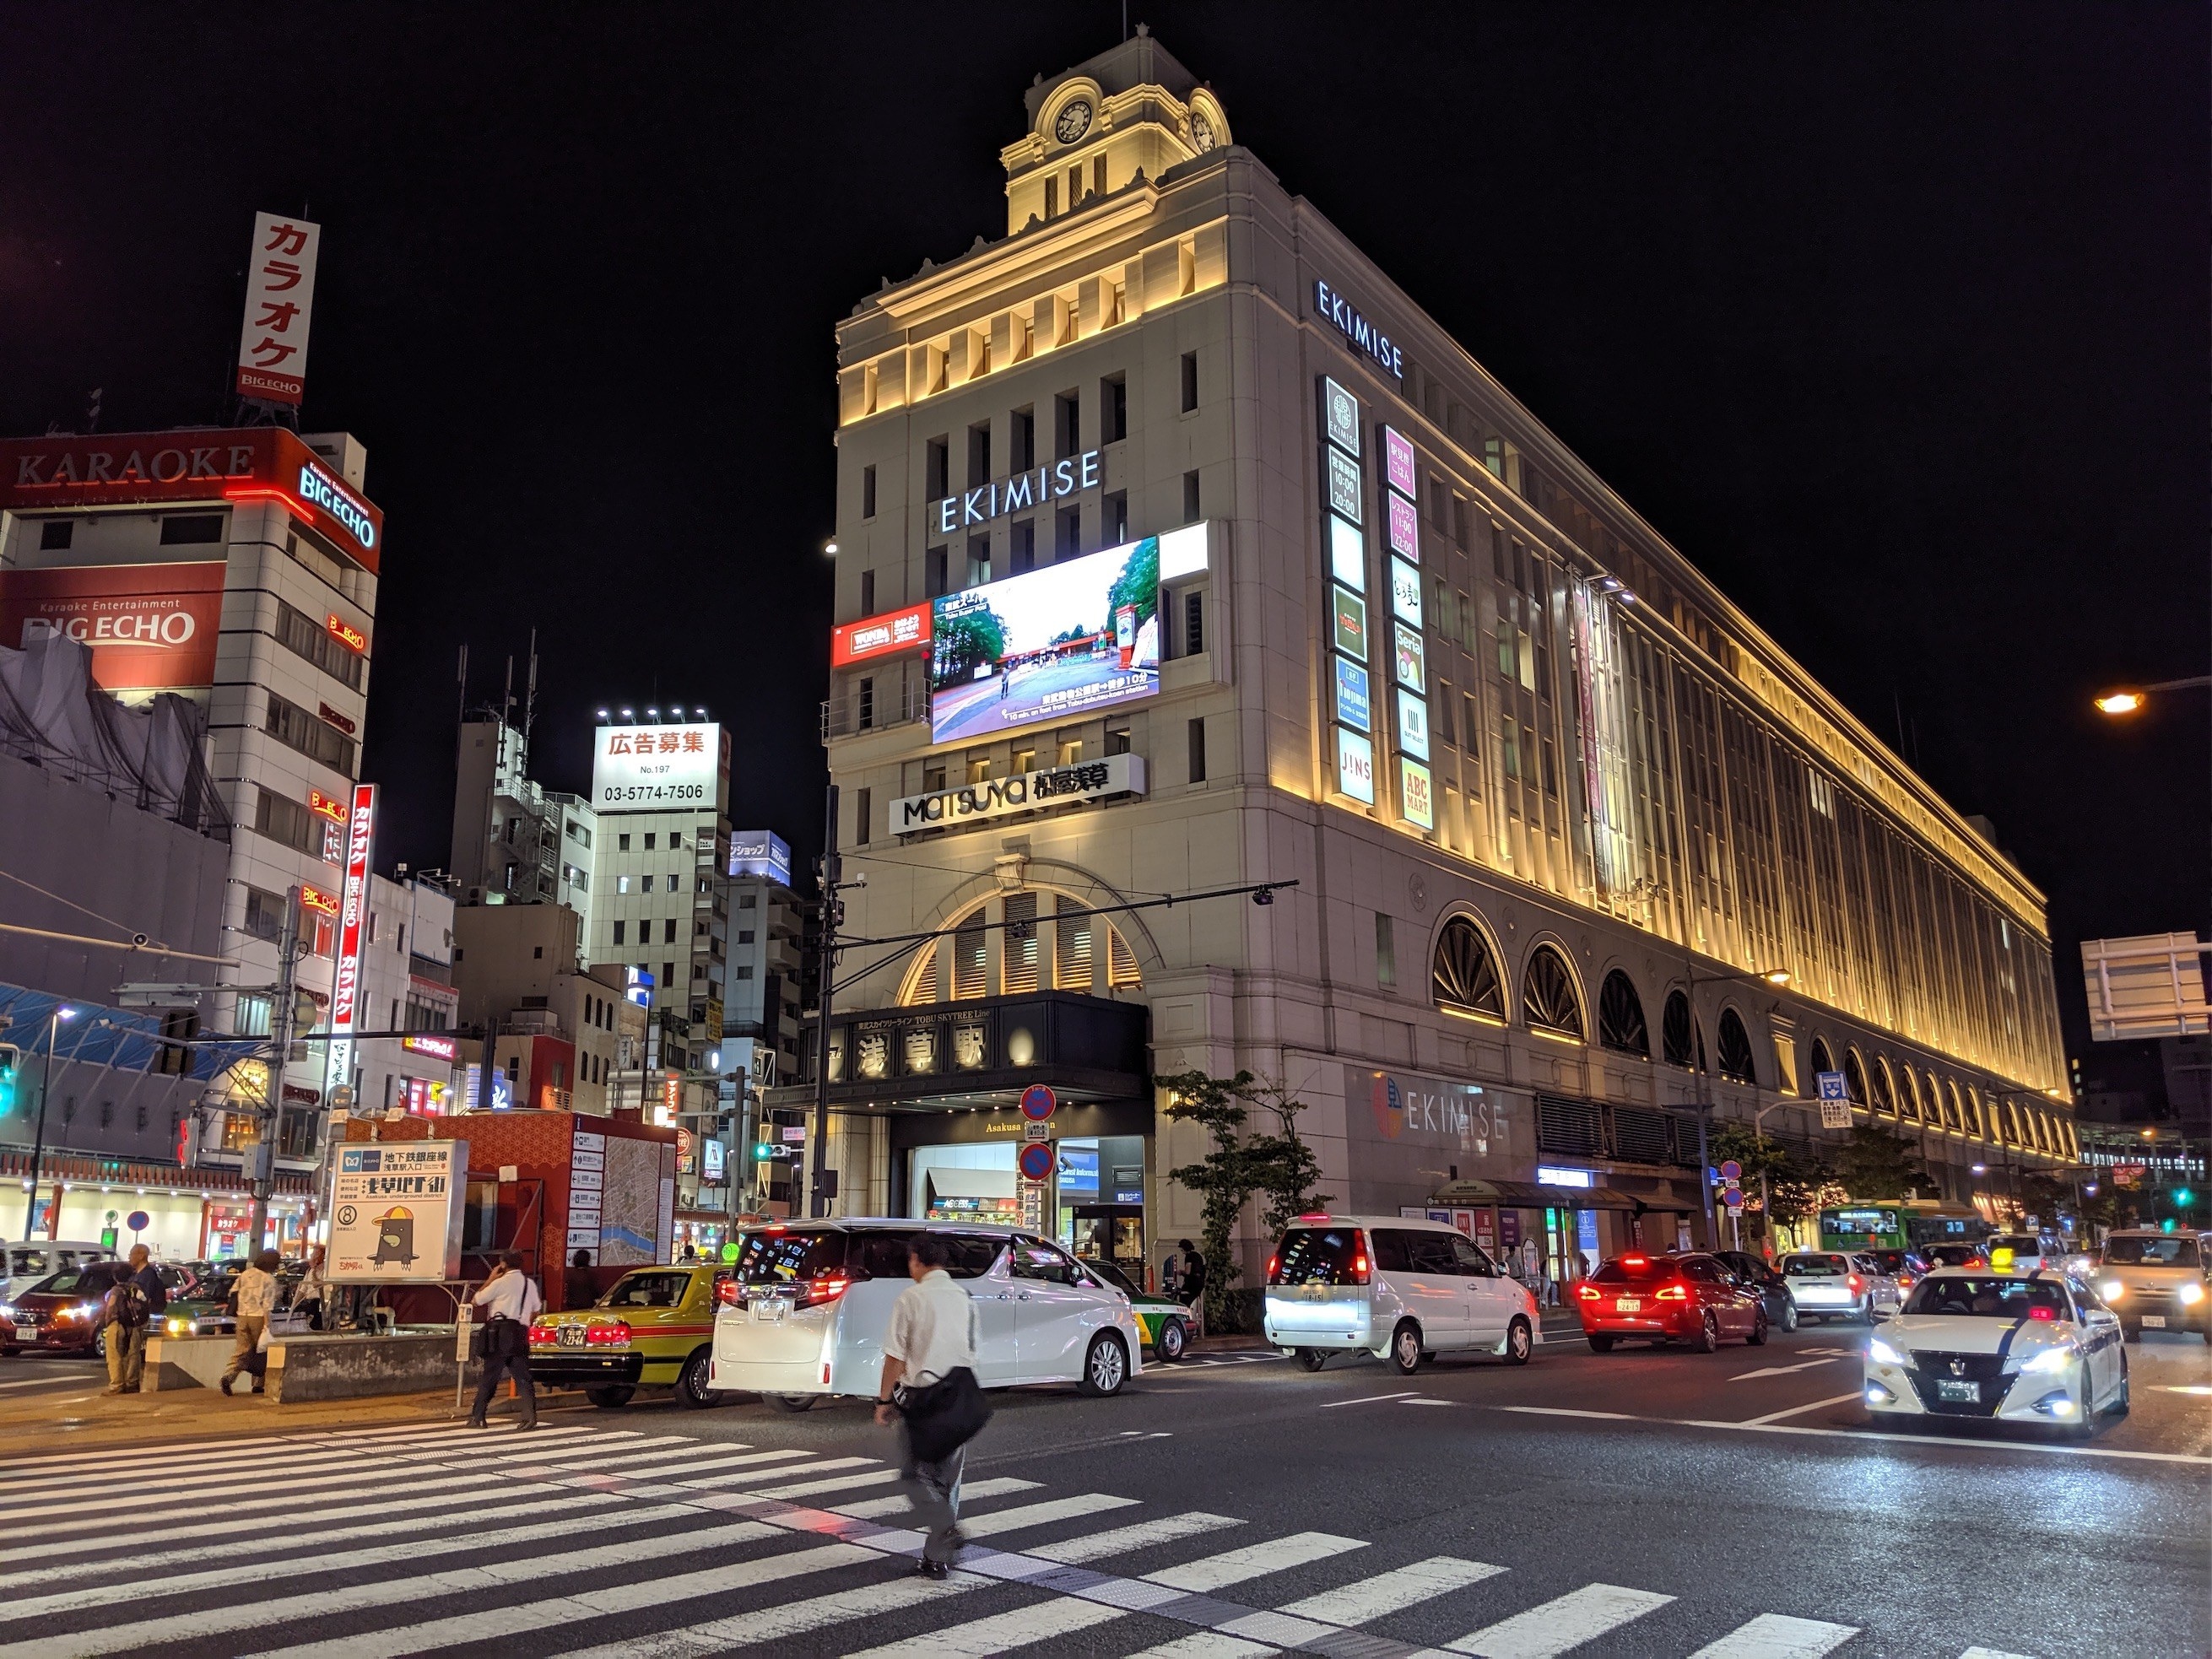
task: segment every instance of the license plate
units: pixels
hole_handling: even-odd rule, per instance
[[[18,1326],[15,1328],[15,1338],[20,1342],[34,1342],[38,1336],[37,1328],[31,1326]]]
[[[1979,1398],[1978,1385],[1976,1382],[1942,1379],[1937,1382],[1938,1398],[1942,1401],[1971,1403],[1977,1403]]]
[[[557,1343],[562,1347],[580,1347],[585,1346],[586,1335],[586,1328],[575,1326],[563,1326],[558,1328]]]
[[[769,1297],[753,1301],[750,1305],[749,1310],[753,1322],[781,1322],[789,1306],[781,1297]]]
[[[1629,1297],[1617,1297],[1616,1305],[1617,1310],[1623,1313],[1632,1313],[1639,1311],[1641,1307],[1641,1298]]]
[[[1304,1288],[1303,1296],[1304,1300],[1314,1303],[1324,1303],[1328,1298],[1327,1287],[1319,1284],[1310,1284]]]
[[[2147,1328],[2165,1328],[2168,1323],[2166,1318],[2162,1316],[2143,1316],[2139,1322]]]

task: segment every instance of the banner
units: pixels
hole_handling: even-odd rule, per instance
[[[301,403],[319,231],[316,224],[261,212],[256,216],[235,389],[242,397],[296,406]]]
[[[106,691],[205,689],[213,684],[227,564],[220,562],[0,569],[0,644],[18,648],[51,634],[64,634],[91,647],[93,678]]]

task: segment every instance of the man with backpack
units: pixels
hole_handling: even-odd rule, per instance
[[[166,1307],[166,1287],[151,1263],[149,1247],[140,1244],[133,1246],[128,1259],[129,1273],[118,1278],[106,1298],[103,1317],[106,1328],[106,1360],[110,1379],[109,1395],[138,1391],[142,1384],[145,1346],[149,1330]]]

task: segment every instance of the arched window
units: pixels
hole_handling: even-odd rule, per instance
[[[1869,1103],[1866,1073],[1858,1053],[1854,1048],[1846,1049],[1843,1066],[1847,1094],[1851,1101],[1863,1106]]]
[[[1662,1010],[1662,1054],[1667,1063],[1686,1069],[1703,1067],[1704,1047],[1701,1032],[1696,1030],[1686,996],[1679,989],[1669,994]]]
[[[1617,969],[1607,975],[1601,988],[1599,1016],[1599,1037],[1602,1047],[1649,1059],[1650,1048],[1646,1022],[1640,999],[1632,981],[1624,972]]]
[[[1506,1014],[1504,989],[1492,953],[1480,930],[1469,918],[1462,915],[1449,918],[1438,938],[1432,963],[1432,995],[1437,1008],[1449,1014],[1504,1020]]]
[[[1809,1053],[1811,1068],[1814,1075],[1836,1070],[1831,1052],[1823,1040],[1816,1038],[1812,1043]]]
[[[1954,1112],[1948,1110],[1941,1083],[1932,1072],[1924,1076],[1923,1093],[1923,1108],[1927,1121],[1939,1127],[1954,1129],[1962,1127]]]
[[[1717,1070],[1723,1078],[1741,1084],[1754,1085],[1756,1067],[1753,1050],[1744,1024],[1734,1008],[1723,1009],[1717,1027]]]
[[[1894,1118],[1899,1115],[1893,1091],[1891,1069],[1886,1058],[1877,1056],[1869,1078],[1873,1091],[1871,1103],[1877,1115]]]
[[[1048,973],[1053,988],[1096,993],[1141,986],[1141,970],[1134,952],[1120,930],[1103,917],[1078,913],[1089,908],[1084,901],[1061,895],[1053,895],[1049,913],[1038,890],[1006,895],[1002,900],[977,902],[953,920],[946,932],[919,950],[901,981],[898,1001],[909,1006],[936,1003],[944,989],[956,1000],[980,999],[994,994],[991,975],[990,923],[1000,921],[999,993],[1020,994],[1042,988]]]
[[[1978,1103],[1972,1100],[1971,1094],[1963,1097],[1955,1079],[1947,1085],[1946,1091],[1951,1112],[1957,1127],[1970,1137],[1980,1138],[1982,1130]]]
[[[1916,1077],[1908,1066],[1899,1065],[1896,1073],[1899,1115],[1905,1121],[1917,1122],[1923,1118]]]
[[[1584,1017],[1571,970],[1556,949],[1546,944],[1531,953],[1524,980],[1523,1015],[1532,1030],[1582,1040],[1585,1035]]]

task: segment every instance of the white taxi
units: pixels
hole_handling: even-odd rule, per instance
[[[1863,1377],[1865,1403],[1870,1416],[1968,1419],[2054,1424],[2086,1437],[2099,1414],[2124,1415],[2129,1405],[2128,1366],[2119,1321],[2084,1285],[2053,1272],[2015,1273],[1943,1268],[1919,1280],[1900,1312],[1867,1346]]]

